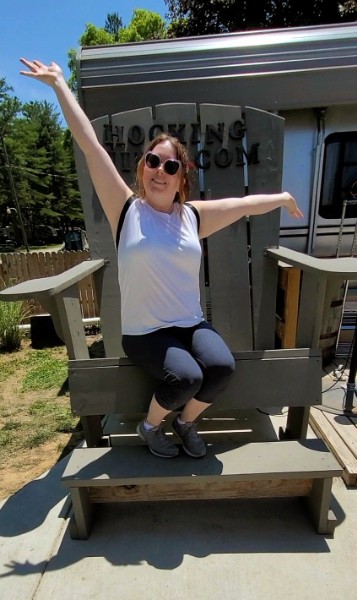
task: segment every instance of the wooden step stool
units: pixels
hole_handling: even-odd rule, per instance
[[[75,449],[62,476],[62,483],[70,490],[73,506],[73,513],[70,524],[71,537],[75,539],[87,539],[90,532],[95,503],[114,502],[180,500],[277,497],[305,497],[317,533],[333,535],[336,519],[330,508],[332,481],[334,476],[341,476],[342,469],[320,439],[309,440],[251,443],[236,447],[232,444],[213,445],[208,447],[206,458],[194,459],[181,455],[173,459],[161,459],[150,454],[147,448],[141,446]]]

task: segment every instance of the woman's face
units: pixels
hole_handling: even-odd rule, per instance
[[[150,205],[157,210],[164,212],[171,212],[176,193],[179,191],[180,181],[182,174],[182,164],[176,174],[172,175],[168,174],[164,167],[164,162],[168,159],[177,159],[176,150],[170,141],[166,140],[157,144],[151,151],[160,157],[161,162],[156,168],[150,168],[146,163],[144,166],[142,180],[145,191],[145,198]]]

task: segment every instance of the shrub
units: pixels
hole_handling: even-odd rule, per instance
[[[8,302],[0,301],[0,349],[10,352],[18,350],[21,345],[21,341],[23,334],[19,326],[28,315],[28,308],[21,302]]]

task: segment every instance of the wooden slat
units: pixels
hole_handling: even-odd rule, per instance
[[[102,330],[108,355],[120,353],[121,347],[120,299],[117,273],[116,252],[111,230],[92,185],[83,155],[75,144],[76,163],[79,174],[80,191],[86,226],[86,231],[90,245],[90,254],[92,259],[106,257],[106,266],[103,272],[103,295],[105,299],[101,314]],[[105,116],[93,122],[93,126],[100,141],[104,142],[104,126],[109,123],[109,117]]]
[[[357,464],[357,433],[356,428],[352,421],[346,416],[342,415],[336,415],[331,413],[325,412],[324,415],[325,417],[335,430],[356,459]]]
[[[264,360],[252,356],[251,360],[237,360],[235,374],[230,380],[226,389],[218,394],[212,409],[219,411],[226,411],[235,408],[248,408],[274,406],[285,407],[288,399],[289,406],[314,405],[321,403],[321,361],[319,355],[297,359],[289,358],[289,350],[285,350],[285,358],[278,358],[276,354],[267,354]],[[157,383],[136,366],[125,365],[119,366],[114,365],[106,367],[91,367],[92,361],[87,362],[89,368],[78,368],[75,361],[71,361],[69,371],[71,394],[71,404],[73,412],[78,415],[113,414],[127,412],[128,405],[133,412],[145,412]],[[291,382],[294,377],[299,380],[299,386],[291,386]],[[301,396],[301,389],[304,389],[304,397]]]
[[[24,281],[10,288],[0,292],[1,296],[9,300],[20,300],[33,297],[48,296],[53,296],[59,293],[63,290],[75,284],[84,277],[91,274],[104,266],[104,259],[97,260],[87,261],[76,265],[67,271],[53,276],[34,280]]]
[[[268,260],[264,255],[265,247],[278,245],[280,224],[280,211],[276,210],[267,214],[250,218],[250,237],[252,264],[251,266],[254,342],[254,349],[274,347],[275,313],[275,305],[277,282],[277,265]],[[280,192],[281,188],[283,157],[284,120],[278,116],[255,109],[245,107],[245,121],[247,130],[246,139],[248,154],[255,144],[259,144],[258,149],[258,156],[259,162],[252,161],[248,166],[248,189],[250,194]]]
[[[357,483],[357,462],[356,458],[333,427],[329,419],[325,418],[327,413],[315,408],[311,408],[310,417],[310,423],[313,430],[320,438],[324,440],[327,445],[333,453],[343,469],[343,473],[342,476],[347,485],[355,486]]]
[[[174,485],[179,483],[197,485],[194,481],[199,475],[201,484],[213,483],[222,480],[229,484],[236,482],[296,480],[301,479],[323,479],[341,475],[341,470],[337,462],[329,452],[324,442],[318,439],[302,441],[286,441],[251,443],[235,447],[223,445],[208,447],[207,455],[198,461],[182,455],[177,456],[173,461],[159,460],[144,448],[139,446],[104,448],[84,448],[74,450],[62,476],[62,483],[68,487],[85,487],[89,485],[99,487],[122,485],[150,484],[157,484],[162,481],[166,484]]]
[[[198,122],[197,108],[195,103],[173,103],[167,104],[156,105],[154,109],[155,115],[154,124],[162,125],[166,131],[170,131],[174,134],[176,131],[184,144],[188,153],[192,166],[191,173],[191,184],[192,188],[190,196],[190,199],[200,199],[200,190],[198,178],[198,170],[194,168],[194,158],[198,150],[198,142],[194,137],[190,135],[190,131],[191,125]]]
[[[89,501],[93,503],[103,503],[137,501],[158,501],[214,499],[245,498],[290,497],[299,497],[308,496],[312,488],[312,480],[307,479],[291,480],[279,480],[231,482],[227,483],[223,481],[216,483],[201,482],[196,477],[196,482],[188,484],[183,483],[177,484],[159,484],[124,486],[96,487],[89,487]]]
[[[198,421],[198,432],[207,444],[232,443],[236,446],[250,442],[269,441],[277,441],[277,434],[268,415],[254,409],[248,410],[231,410],[228,415],[210,416],[210,410]],[[109,415],[103,425],[104,435],[110,439],[110,446],[119,446],[142,443],[137,435],[136,428],[139,421],[143,418],[143,414],[136,413],[121,415]],[[172,430],[172,422],[176,415],[175,412],[165,419],[165,429],[169,435]],[[180,443],[176,435],[175,442]]]
[[[131,189],[135,182],[136,162],[143,152],[146,145],[149,139],[149,131],[153,121],[153,114],[151,106],[135,110],[112,114],[111,121],[113,132],[118,131],[121,139],[123,140],[123,144],[117,146],[114,152],[115,160],[115,165],[124,180]],[[135,132],[132,128],[135,127]]]
[[[275,332],[276,336],[280,341],[280,347],[285,348],[294,348],[296,345],[296,339],[299,303],[300,291],[301,271],[279,261],[278,266],[278,283],[277,298],[276,315]]]
[[[346,279],[351,280],[355,280],[357,271],[357,257],[329,258],[319,258],[304,254],[281,246],[277,248],[271,248],[267,250],[267,254],[276,260],[280,260],[312,274],[316,277],[325,277],[327,274],[329,278],[342,280]]]
[[[242,220],[208,238],[209,282],[212,322],[233,352],[246,348],[252,348],[252,342],[250,292],[247,238],[245,221]],[[203,172],[205,197],[208,201],[212,198],[222,198],[228,196],[243,196],[245,192],[244,173],[244,166],[237,166],[237,147],[242,148],[242,140],[232,139],[229,134],[229,125],[242,120],[242,112],[240,107],[200,104],[201,134],[203,142],[203,150],[209,154],[210,167]],[[227,167],[219,167],[215,161],[215,154],[222,152],[232,153],[232,163]],[[210,140],[206,134],[206,129],[210,124],[217,128],[222,123],[222,140],[218,139],[213,135]]]
[[[0,291],[23,282],[35,279],[41,279],[50,276],[59,275],[71,267],[79,264],[89,259],[89,252],[86,250],[82,251],[70,251],[21,253],[1,254]],[[93,277],[90,275],[82,281],[78,282],[80,293],[80,298],[83,294],[83,303],[81,308],[83,317],[98,317],[99,315],[93,282]],[[26,300],[30,311],[30,315],[34,315],[46,313],[47,309],[41,305],[40,300],[27,297],[30,300]],[[5,297],[9,297],[13,291],[8,290]],[[84,294],[81,293],[84,289]]]

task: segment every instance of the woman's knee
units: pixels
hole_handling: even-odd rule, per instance
[[[211,404],[214,400],[216,395],[224,390],[228,384],[235,371],[235,361],[232,355],[226,359],[226,360],[215,365],[212,365],[205,369],[203,383],[197,396],[196,397],[197,399]]]
[[[214,379],[221,384],[225,384],[231,378],[235,371],[235,361],[232,355],[232,357],[227,358],[227,360],[219,364],[210,366],[207,370],[206,374],[210,379]]]
[[[203,379],[203,373],[197,364],[197,368],[180,374],[170,372],[166,373],[158,388],[155,393],[156,398],[159,404],[167,410],[174,410],[184,405],[192,398],[196,396],[202,385]]]

